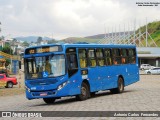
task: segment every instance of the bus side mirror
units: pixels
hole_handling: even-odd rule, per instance
[[[19,61],[19,69],[21,69],[21,61]]]

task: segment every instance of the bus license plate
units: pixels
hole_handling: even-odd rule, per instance
[[[40,93],[40,96],[47,96],[47,93]]]

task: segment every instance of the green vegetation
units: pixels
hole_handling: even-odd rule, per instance
[[[150,46],[154,46],[154,42],[156,43],[159,48],[160,46],[160,21],[156,21],[156,22],[149,23],[147,26],[148,30],[148,34],[149,32],[150,36],[148,36],[148,43]],[[146,30],[146,26],[143,26],[139,28],[136,32],[137,34],[139,31],[140,30],[143,34]],[[145,44],[145,40],[140,41],[144,44]],[[152,38],[154,41],[153,43]],[[151,39],[150,37],[151,35]]]
[[[23,46],[28,47],[29,45],[29,43],[25,41],[22,43]]]
[[[83,42],[92,43],[96,43],[101,39],[93,39],[89,38],[77,37],[72,37],[62,40],[62,42],[72,43]]]
[[[50,41],[49,39],[48,44],[53,44],[58,42],[54,39],[51,40]]]
[[[7,46],[2,47],[2,52],[13,55],[13,51],[9,45],[5,45]]]
[[[148,34],[148,43],[151,47],[155,47],[154,43],[154,42],[157,44],[158,47],[160,47],[160,21],[154,21],[156,22],[148,23],[147,28],[148,26],[148,33],[151,35],[149,36]],[[93,43],[97,43],[99,41],[103,39],[90,38],[76,37],[71,37],[63,40],[61,41],[63,42],[71,43],[82,42]],[[145,25],[141,27],[136,31],[136,33],[140,33],[139,32],[140,29],[141,33],[144,33],[146,31],[146,27]],[[141,42],[145,47],[146,42],[145,44],[145,38],[144,36],[144,40],[141,36]],[[145,34],[143,35],[145,36]],[[98,34],[97,36],[99,36]],[[153,39],[154,41],[153,43]]]

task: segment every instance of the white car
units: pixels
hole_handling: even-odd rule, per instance
[[[142,70],[146,70],[151,69],[155,66],[151,66],[150,64],[141,64],[140,69]]]
[[[154,67],[154,68],[147,70],[145,70],[145,73],[148,74],[160,74],[160,67]]]

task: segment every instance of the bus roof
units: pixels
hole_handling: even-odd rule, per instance
[[[69,47],[126,47],[130,48],[131,46],[131,48],[136,47],[135,45],[131,44],[127,45],[129,44],[98,44],[94,43],[86,44],[73,44],[75,43],[71,44],[66,43],[64,44],[50,44],[44,45],[34,46],[26,48],[27,49],[34,48],[45,47],[54,46],[58,45],[56,46]]]
[[[121,44],[64,44],[61,46],[66,47],[64,46],[69,47],[84,47],[82,48],[87,47],[112,47],[110,48],[114,47],[112,48],[116,47],[120,47],[125,48],[125,47],[130,48],[137,47],[135,45]]]
[[[93,44],[49,44],[45,45],[37,46],[30,47],[25,49],[25,55],[29,54],[28,55],[39,53],[43,54],[44,53],[55,52],[57,53],[62,52],[66,52],[64,51],[68,48],[133,48],[137,47],[135,45],[119,44],[95,44],[91,43]]]

